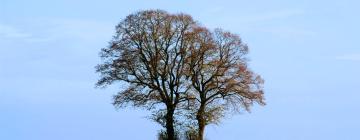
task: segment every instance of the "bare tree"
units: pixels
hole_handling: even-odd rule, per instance
[[[129,15],[116,26],[116,33],[109,46],[101,50],[101,56],[104,62],[96,67],[97,71],[101,74],[101,79],[97,82],[97,86],[104,86],[112,84],[115,82],[120,81],[127,83],[129,86],[124,90],[115,95],[113,104],[118,107],[132,106],[155,110],[155,115],[157,119],[164,119],[164,126],[166,129],[166,139],[171,140],[176,139],[174,127],[174,114],[178,104],[186,99],[186,91],[191,87],[186,84],[185,70],[185,60],[189,46],[185,38],[192,31],[192,27],[196,24],[190,16],[183,14],[170,14],[164,11],[158,10],[142,11]]]
[[[248,111],[254,103],[265,105],[262,88],[263,80],[248,68],[246,56],[248,48],[237,35],[218,29],[212,32],[205,28],[198,25],[189,15],[181,14],[172,14],[159,10],[149,10],[137,12],[128,16],[116,26],[116,33],[109,46],[100,52],[104,62],[95,68],[102,75],[96,86],[107,86],[119,81],[129,84],[125,89],[115,95],[113,104],[117,107],[124,107],[129,106],[142,107],[153,111],[152,119],[167,129],[159,132],[159,139],[175,140],[179,138],[179,131],[184,131],[185,139],[202,140],[204,136],[205,126],[212,123],[217,123],[230,111],[238,111],[243,108]],[[175,129],[180,127],[185,129]]]
[[[261,105],[265,105],[262,88],[263,81],[260,76],[253,73],[247,66],[247,60],[245,56],[248,52],[248,48],[240,39],[237,35],[218,29],[212,32],[203,27],[199,27],[194,30],[191,37],[192,43],[189,53],[190,53],[186,60],[188,76],[192,84],[193,91],[188,93],[189,101],[193,102],[189,108],[196,111],[193,112],[196,117],[198,128],[198,140],[202,140],[204,136],[205,125],[212,123],[216,123],[229,111],[239,111],[239,109],[244,108],[248,111],[250,111],[250,106],[255,102]]]

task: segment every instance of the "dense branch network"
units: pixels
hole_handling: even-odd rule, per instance
[[[125,89],[115,95],[113,104],[118,107],[134,106],[154,110],[154,120],[163,125],[166,129],[166,139],[173,140],[177,137],[175,127],[182,124],[192,129],[195,121],[197,125],[195,132],[190,134],[197,135],[196,139],[202,140],[204,131],[206,125],[212,123],[216,123],[229,111],[236,111],[243,108],[249,111],[252,104],[256,102],[261,105],[265,105],[262,87],[263,81],[260,76],[255,74],[248,68],[246,56],[248,52],[248,48],[237,35],[218,29],[210,31],[206,28],[201,26],[194,21],[191,16],[184,14],[170,14],[164,11],[158,10],[148,10],[135,13],[128,16],[116,26],[116,34],[110,42],[110,45],[102,50],[100,54],[104,62],[96,67],[97,71],[102,75],[96,86],[107,86],[119,81],[126,83]]]

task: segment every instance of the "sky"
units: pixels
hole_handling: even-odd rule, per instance
[[[151,112],[134,108],[116,109],[111,105],[112,95],[123,88],[121,83],[103,89],[95,88],[95,84],[99,76],[93,67],[101,62],[98,54],[101,48],[106,47],[114,33],[116,24],[130,14],[140,10],[153,9],[161,9],[173,13],[187,13],[203,25],[212,29],[219,27],[240,35],[242,39],[249,47],[250,68],[265,79],[264,87],[267,106],[255,105],[250,113],[244,112],[226,117],[221,124],[207,126],[205,137],[209,140],[336,140],[359,140],[360,120],[360,81],[360,44],[359,40],[360,26],[360,0],[254,0],[250,1],[240,0],[177,0],[104,0],[100,1],[82,0],[34,0],[30,1],[12,0],[0,0],[0,140],[106,140],[111,139],[128,140],[155,140],[160,126],[146,118]]]

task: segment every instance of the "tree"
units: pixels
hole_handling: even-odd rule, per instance
[[[219,122],[223,116],[232,111],[238,111],[243,108],[248,111],[254,103],[265,105],[262,87],[263,79],[248,68],[246,56],[248,48],[237,35],[218,29],[212,32],[196,23],[188,14],[172,14],[159,10],[146,10],[129,15],[116,26],[116,33],[109,46],[103,49],[100,54],[104,61],[95,68],[102,75],[97,83],[99,87],[110,85],[120,81],[128,84],[125,89],[115,95],[113,103],[116,107],[132,106],[145,108],[154,111],[151,118],[167,129],[160,132],[159,139],[175,140],[179,138],[179,131],[185,131],[184,135],[185,139],[194,139],[195,134],[198,140],[203,140],[206,125]]]
[[[116,33],[107,48],[102,49],[100,54],[104,61],[96,67],[97,71],[101,74],[101,79],[97,82],[97,86],[107,86],[119,81],[127,83],[129,86],[124,90],[115,95],[113,104],[118,107],[124,107],[128,106],[143,107],[150,110],[155,110],[156,119],[164,119],[164,126],[166,129],[166,135],[167,139],[172,140],[176,139],[174,127],[174,114],[179,104],[187,99],[186,93],[191,87],[186,83],[185,70],[185,60],[189,46],[186,37],[196,23],[193,20],[189,15],[181,14],[170,14],[164,11],[158,10],[146,10],[129,15],[116,26]],[[157,122],[163,122],[158,120]]]
[[[189,53],[189,57],[186,60],[188,77],[192,84],[192,92],[189,91],[188,100],[193,102],[189,108],[193,112],[198,124],[198,140],[202,140],[204,135],[205,126],[211,123],[216,123],[229,111],[239,111],[242,107],[249,111],[250,111],[250,106],[255,102],[261,105],[265,105],[262,87],[263,81],[260,76],[253,73],[247,66],[247,60],[245,56],[248,52],[248,48],[237,35],[218,29],[212,32],[203,27],[199,27],[193,31],[191,39],[192,41]]]

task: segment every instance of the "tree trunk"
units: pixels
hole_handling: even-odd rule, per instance
[[[198,139],[196,140],[203,140],[204,138],[204,134],[206,122],[205,117],[205,109],[204,105],[201,105],[197,113],[198,129]]]
[[[172,107],[168,107],[166,117],[166,127],[167,137],[168,139],[166,140],[176,140],[174,126],[174,119],[173,117],[174,113],[174,109]]]

